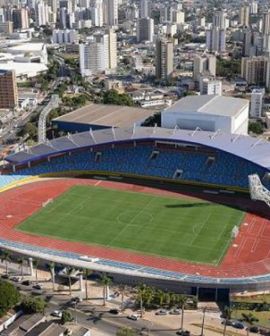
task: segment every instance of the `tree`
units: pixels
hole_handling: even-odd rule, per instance
[[[223,315],[225,320],[224,323],[223,336],[227,335],[226,334],[226,330],[228,322],[228,320],[232,319],[231,318],[232,310],[228,307],[226,306],[224,309]]]
[[[24,258],[20,258],[19,257],[18,262],[20,266],[21,273],[21,277],[23,277],[23,272]]]
[[[131,328],[126,327],[122,327],[120,328],[119,328],[116,334],[116,336],[134,336],[136,335],[134,330]]]
[[[103,102],[104,104],[123,105],[130,106],[134,106],[134,104],[130,96],[126,94],[120,94],[115,90],[109,90],[105,92],[103,98]]]
[[[68,277],[69,288],[70,296],[72,295],[71,280],[71,276],[74,271],[75,270],[71,267],[67,267],[66,269],[66,273]]]
[[[0,280],[0,299],[1,297],[0,304],[0,317],[2,317],[8,310],[12,308],[19,302],[20,298],[20,294],[16,288],[10,283],[3,281]]]
[[[6,275],[8,275],[8,264],[10,261],[10,252],[6,250],[2,250],[1,253],[1,262],[5,262],[6,271]]]
[[[188,298],[185,296],[181,295],[179,299],[179,301],[182,313],[181,314],[181,330],[183,330],[184,324],[184,314],[185,306],[187,302]]]
[[[33,123],[29,122],[25,125],[23,133],[24,135],[28,134],[31,139],[33,139],[37,137],[37,128]]]
[[[85,288],[86,300],[88,300],[88,277],[92,272],[92,271],[88,269],[84,269],[83,272],[83,274],[85,278]]]
[[[248,128],[249,132],[251,132],[255,134],[262,134],[263,132],[263,127],[261,123],[259,122],[252,122],[250,123]]]
[[[36,281],[38,281],[38,270],[39,260],[38,259],[34,259],[33,262],[33,266],[35,269],[35,273]]]
[[[49,268],[50,273],[51,273],[52,286],[53,292],[55,289],[55,264],[54,262],[50,262],[48,266]]]
[[[22,302],[21,306],[24,312],[29,314],[36,313],[44,313],[45,307],[46,307],[46,303],[43,299],[39,297],[37,298],[29,297],[25,297]]]
[[[73,317],[71,312],[67,310],[64,310],[62,313],[61,320],[61,324],[64,325],[66,323],[71,322],[73,321]]]
[[[110,286],[112,282],[111,278],[110,278],[105,274],[103,274],[100,283],[101,281],[101,283],[103,287],[103,304],[105,307],[106,303],[106,299],[108,298],[109,290],[109,286]]]
[[[147,118],[142,124],[142,126],[148,127],[152,127],[156,125],[159,127],[161,126],[161,114],[162,113],[158,112],[153,115]]]
[[[247,336],[249,333],[249,328],[251,326],[256,322],[260,321],[259,320],[259,319],[255,317],[252,313],[242,313],[242,320],[247,323],[249,327],[247,329],[246,328],[247,332]]]

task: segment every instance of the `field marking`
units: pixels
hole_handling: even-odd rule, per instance
[[[97,181],[94,185],[95,186],[99,186],[97,185],[101,184],[102,180]]]

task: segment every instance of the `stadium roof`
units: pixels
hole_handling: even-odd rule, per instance
[[[136,127],[134,128],[115,128],[100,130],[92,132],[84,132],[61,137],[33,147],[28,151],[22,151],[6,157],[6,160],[12,163],[22,163],[36,159],[41,157],[82,147],[93,146],[99,144],[104,144],[119,141],[150,139],[163,141],[182,142],[204,145],[233,154],[237,156],[255,163],[265,168],[270,169],[270,143],[264,140],[243,135],[230,134],[219,132],[209,132],[197,130],[192,131],[188,130],[159,128]]]
[[[153,114],[155,110],[148,110],[140,108],[113,105],[95,104],[90,104],[72,112],[59,117],[52,121],[57,122],[76,123],[103,126],[108,127],[116,126],[114,127],[132,127],[134,123],[143,121]]]
[[[200,96],[189,96],[182,99],[178,101],[172,106],[165,110],[163,113],[171,112],[182,113],[196,112],[201,113],[217,115],[227,116],[231,117],[236,115],[249,105],[248,100],[237,98],[221,96],[213,95],[204,95]]]
[[[48,70],[47,66],[41,63],[33,63],[27,62],[29,63],[19,62],[8,62],[6,63],[0,63],[0,70],[14,70],[16,74],[16,77],[25,76],[29,77],[33,77],[40,73],[40,72],[44,72]]]

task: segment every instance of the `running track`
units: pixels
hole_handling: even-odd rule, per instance
[[[193,264],[174,260],[167,258],[144,255],[127,251],[109,248],[88,245],[80,243],[69,242],[61,240],[33,235],[17,231],[13,228],[43,206],[42,203],[61,194],[74,185],[97,185],[109,188],[164,195],[172,195],[176,197],[182,197],[184,196],[172,192],[116,182],[68,178],[64,179],[47,180],[31,183],[0,193],[0,236],[5,239],[22,242],[43,247],[73,252],[85,255],[138,264],[146,266],[184,273],[218,277],[238,277],[260,275],[270,272],[270,220],[251,214],[246,214],[237,237],[228,250],[221,263],[217,266],[213,266]]]

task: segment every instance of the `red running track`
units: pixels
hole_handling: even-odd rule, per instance
[[[39,209],[41,208],[43,203],[49,199],[54,198],[67,190],[74,185],[97,185],[109,188],[164,195],[171,195],[177,197],[184,197],[177,193],[116,182],[79,179],[71,179],[62,179],[48,180],[31,183],[0,193],[0,234],[1,238],[49,248],[67,251],[92,256],[147,266],[172,271],[184,273],[218,277],[238,277],[260,275],[270,272],[270,220],[265,219],[251,214],[246,214],[237,237],[228,250],[221,263],[217,266],[212,266],[183,262],[163,257],[145,255],[128,251],[84,244],[28,234],[14,230],[16,226]]]

